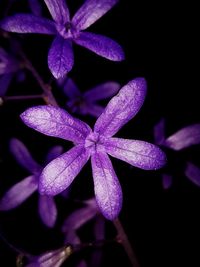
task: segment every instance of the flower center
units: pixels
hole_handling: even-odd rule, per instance
[[[85,148],[89,149],[92,154],[93,154],[99,151],[104,151],[103,141],[103,137],[97,133],[93,132],[91,133],[87,136],[87,137],[85,141]]]
[[[57,30],[61,36],[65,39],[73,38],[77,38],[78,34],[78,33],[75,28],[71,22],[66,22],[68,23],[57,25],[56,26]]]

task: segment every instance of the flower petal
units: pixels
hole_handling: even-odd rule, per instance
[[[7,73],[9,74],[5,74],[1,76],[0,77],[0,97],[5,96],[5,95],[10,84],[13,77],[13,74],[11,73]]]
[[[171,187],[172,183],[172,176],[167,174],[163,174],[162,177],[162,182],[163,188],[167,190],[168,189]]]
[[[74,99],[81,96],[81,93],[77,86],[72,79],[71,79],[67,77],[65,77],[64,82],[63,80],[61,84],[63,91],[67,97],[71,100],[72,99]],[[59,79],[61,82],[62,77],[61,79]]]
[[[23,33],[31,33],[50,34],[56,34],[56,29],[54,23],[50,20],[36,16],[29,14],[17,14],[12,16],[8,17],[1,21],[0,26],[3,29],[10,32]]]
[[[111,162],[107,154],[105,153],[96,153],[91,156],[92,165],[92,169],[94,182],[94,189],[97,202],[98,205],[101,211],[106,218],[110,220],[114,220],[118,215],[121,209],[122,203],[122,192],[120,184],[114,170]]]
[[[140,109],[144,101],[146,93],[146,80],[142,78],[138,78],[131,81],[120,90],[118,94],[111,99],[104,111],[99,118],[98,118],[94,127],[95,131],[106,136],[112,136],[117,133],[119,129],[135,116]]]
[[[77,30],[83,30],[87,28],[95,22],[111,9],[118,1],[119,0],[86,0],[85,2],[78,11],[77,11],[72,20],[73,25],[74,25]]]
[[[48,153],[46,158],[46,162],[47,164],[59,156],[63,153],[63,147],[61,146],[54,146],[54,147],[50,149]]]
[[[95,199],[94,201],[93,199],[93,204],[88,205],[85,207],[78,209],[70,214],[64,222],[63,226],[62,227],[62,232],[65,232],[77,230],[83,225],[90,220],[98,213],[98,210]]]
[[[97,118],[103,113],[104,109],[104,108],[96,104],[91,104],[87,106],[86,106],[83,113],[82,114],[82,115],[89,114],[92,116],[96,117]],[[81,114],[81,110],[80,108],[80,112]]]
[[[195,165],[192,163],[188,162],[186,167],[185,174],[189,179],[191,181],[195,184],[195,185],[200,186],[200,168]]]
[[[39,164],[33,159],[30,153],[23,143],[19,140],[15,138],[12,138],[10,141],[10,149],[13,155],[19,164],[26,169],[31,173],[34,173],[40,170],[41,168]]]
[[[4,211],[9,210],[15,208],[21,204],[32,194],[37,190],[38,184],[37,180],[36,180],[35,176],[30,176],[28,177],[16,184],[8,190],[0,201],[0,210]]]
[[[70,41],[66,40],[60,36],[58,35],[54,40],[49,51],[48,56],[48,65],[51,72],[54,76],[57,79],[64,76],[67,73],[72,69],[74,62],[74,56],[72,48],[72,45]]]
[[[119,91],[120,87],[120,85],[118,83],[114,82],[107,82],[102,84],[101,84],[87,91],[84,95],[85,99],[90,102],[93,102],[99,100],[105,99],[113,96]]]
[[[160,145],[164,142],[165,138],[165,120],[162,118],[154,127],[154,135],[155,143],[159,145]]]
[[[90,33],[88,32],[83,32],[79,34],[79,35],[74,41],[75,43],[84,47],[90,50],[98,55],[113,61],[120,61],[124,60],[124,53],[122,48],[118,43],[111,39],[102,35]]]
[[[195,124],[186,127],[178,131],[174,134],[167,138],[164,144],[166,146],[174,150],[178,150],[177,151],[191,146],[200,143],[200,124]]]
[[[44,169],[41,175],[40,180],[39,189],[42,194],[52,195],[56,195],[64,190],[71,184],[74,179],[79,173],[88,160],[90,155],[88,151],[82,146],[75,146],[70,150],[57,158],[48,164]]]
[[[60,108],[51,106],[37,106],[28,109],[23,113],[21,114],[21,118],[26,125],[46,135],[60,138],[65,139],[71,141],[75,143],[83,143],[86,137],[91,131],[90,127],[86,124],[78,119],[74,118],[68,113],[64,110]]]
[[[50,228],[53,228],[55,224],[57,217],[57,210],[55,202],[53,197],[44,195],[40,195],[39,198],[39,213],[42,220],[45,225]]]
[[[70,20],[70,16],[68,8],[65,0],[44,0],[44,1],[46,4],[47,8],[48,8],[51,15],[54,20],[59,23],[64,24]]]
[[[160,148],[152,144],[142,141],[117,138],[110,138],[109,140],[104,143],[105,149],[107,153],[114,157],[122,160],[136,167],[138,167],[145,170],[149,170],[161,168],[166,162],[166,157],[164,153],[165,152],[162,152]]]
[[[72,251],[70,247],[67,247],[65,246],[57,250],[47,252],[37,257],[32,257],[31,263],[25,266],[27,267],[60,267],[65,260],[70,256]]]

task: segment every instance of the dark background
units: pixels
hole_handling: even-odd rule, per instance
[[[75,58],[75,65],[69,76],[75,80],[81,90],[85,90],[99,83],[109,80],[114,80],[123,85],[133,78],[141,76],[146,78],[148,85],[148,94],[144,105],[138,115],[124,127],[117,135],[124,138],[139,139],[153,142],[153,127],[163,116],[166,120],[166,135],[168,136],[184,126],[199,122],[199,53],[197,41],[197,17],[195,13],[197,8],[191,2],[189,6],[182,3],[175,6],[174,2],[150,3],[139,1],[121,0],[119,4],[96,23],[90,27],[90,31],[108,36],[119,42],[125,50],[126,61],[118,63],[108,61],[81,47],[74,46]],[[120,218],[142,266],[166,267],[177,266],[184,266],[195,267],[200,266],[199,248],[200,228],[199,210],[200,198],[200,189],[191,183],[185,176],[183,172],[185,162],[189,160],[200,166],[199,146],[195,146],[178,153],[166,151],[168,159],[168,164],[165,168],[175,174],[172,187],[165,191],[161,184],[161,174],[166,170],[152,171],[148,172],[131,167],[127,164],[116,159],[112,159],[113,164],[123,188],[124,200]],[[29,129],[19,120],[19,114],[29,107],[44,102],[37,100],[6,102],[0,109],[1,130],[0,135],[0,197],[11,185],[29,175],[15,161],[8,149],[10,137],[16,137],[25,143],[37,161],[42,163],[48,148],[58,144],[63,145],[65,151],[71,147],[71,143],[45,136]],[[59,196],[55,198],[58,205],[59,215],[55,229],[51,230],[44,227],[38,218],[37,209],[37,194],[34,194],[31,198],[18,208],[12,211],[0,214],[0,231],[6,239],[17,247],[34,254],[38,254],[45,250],[57,248],[62,245],[63,237],[60,232],[60,228],[65,217],[73,208],[79,207]],[[47,52],[53,37],[37,35],[20,35],[12,34],[11,36],[19,38],[27,55],[46,81],[52,78],[47,66]],[[93,196],[91,168],[88,163],[72,186],[72,196],[84,199]],[[130,266],[125,254],[120,246],[114,244],[103,248],[104,254],[102,266]],[[19,85],[14,80],[8,91],[8,95],[41,93],[41,90],[31,74],[27,72],[27,80]],[[11,250],[4,242],[0,240],[0,266],[15,266],[16,253]],[[16,12],[29,12],[26,1],[16,1],[10,9],[9,14]],[[53,82],[53,91],[61,106],[65,103],[62,93]],[[83,2],[68,0],[69,8],[72,15]],[[91,238],[91,229],[90,224],[84,228],[83,238],[87,241]],[[106,222],[107,236],[112,237],[115,233],[110,222]],[[7,1],[0,0],[0,10],[2,18]],[[92,118],[82,118],[92,126],[96,120]],[[42,2],[44,16],[49,16],[47,9]],[[8,42],[1,38],[0,42],[4,47],[8,46]],[[66,262],[64,266],[73,266],[73,260]],[[85,252],[86,258],[93,252],[90,250]]]

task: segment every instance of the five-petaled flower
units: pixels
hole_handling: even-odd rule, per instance
[[[131,81],[119,91],[119,93],[111,99],[104,111],[97,120],[94,126],[94,131],[85,123],[73,117],[64,110],[60,108],[51,106],[38,106],[30,108],[21,114],[21,118],[26,125],[44,134],[72,141],[75,145],[72,149],[50,162],[43,170],[40,178],[39,189],[42,194],[55,195],[61,192],[69,186],[89,159],[91,157],[94,185],[94,189],[97,203],[101,211],[106,218],[112,220],[117,217],[121,209],[122,201],[122,192],[121,187],[110,160],[108,154],[127,162],[132,165],[147,170],[156,169],[162,167],[166,162],[165,154],[156,146],[144,141],[123,139],[113,137],[119,130],[124,125],[135,116],[141,107],[144,101],[146,93],[146,82],[142,77]]]
[[[155,143],[159,145],[175,151],[180,151],[189,147],[193,145],[200,144],[200,124],[195,124],[184,127],[168,137],[166,137],[165,128],[165,121],[166,120],[162,119],[155,125],[154,129],[154,133]],[[192,163],[187,161],[185,169],[185,175],[195,184],[199,186],[200,186],[200,169]],[[162,180],[163,188],[166,189],[170,188],[172,183],[172,175],[165,172],[162,176]]]
[[[17,14],[6,18],[0,23],[1,28],[7,31],[21,33],[35,33],[56,35],[48,54],[48,66],[55,78],[62,77],[72,69],[74,62],[74,57],[72,47],[72,41],[79,45],[83,46],[101,56],[114,61],[120,61],[124,59],[124,53],[119,44],[107,37],[100,35],[82,31],[86,29],[101,17],[116,4],[119,0],[87,0],[76,13],[71,20],[68,8],[65,0],[44,0],[54,21],[30,14]]]
[[[0,210],[4,211],[12,209],[17,207],[25,201],[29,197],[38,189],[38,183],[39,177],[43,168],[37,163],[35,161],[32,157],[27,149],[22,142],[17,139],[13,138],[10,143],[10,147],[11,151],[18,162],[22,166],[28,170],[32,174],[16,184],[8,190],[0,201]],[[42,220],[45,225],[49,227],[53,227],[56,221],[57,215],[57,210],[55,202],[53,197],[45,195],[39,195],[38,211]],[[51,149],[47,155],[46,159],[46,163],[50,162],[57,157],[62,153],[62,147],[56,146]]]
[[[58,85],[60,86],[65,94],[68,98],[68,100],[66,104],[67,107],[71,112],[83,115],[90,115],[96,117],[100,116],[104,109],[105,108],[95,102],[114,96],[117,93],[120,88],[120,86],[118,83],[111,81],[98,85],[89,90],[84,93],[81,93],[77,86],[73,81],[73,80],[67,77],[66,76],[63,80],[62,78],[57,80]]]

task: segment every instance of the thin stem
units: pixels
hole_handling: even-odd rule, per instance
[[[118,218],[114,220],[113,223],[117,231],[119,239],[119,241],[122,245],[123,246],[126,253],[133,267],[138,267],[140,266],[134,251],[131,245],[129,240],[128,239],[127,235],[119,219]]]
[[[42,94],[38,94],[40,95],[27,95],[11,96],[7,96],[3,97],[3,101],[17,100],[21,100],[36,99],[40,99],[44,98],[44,95]]]
[[[45,83],[40,75],[34,67],[31,62],[24,53],[23,51],[20,51],[20,55],[21,55],[24,61],[25,66],[32,74],[37,81],[44,93],[44,94],[43,98],[46,103],[54,106],[58,106],[58,104],[52,93],[52,89],[50,85]]]

